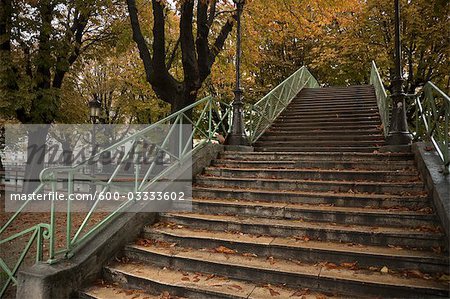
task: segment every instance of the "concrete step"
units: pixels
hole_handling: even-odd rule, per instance
[[[342,162],[355,162],[359,161],[366,162],[377,161],[386,163],[396,161],[398,162],[413,161],[414,157],[413,153],[353,153],[331,152],[326,153],[320,152],[286,152],[282,153],[274,152],[245,152],[225,151],[220,154],[220,158],[253,161],[319,161],[323,162],[327,161]]]
[[[364,193],[391,194],[401,195],[406,193],[412,195],[424,195],[425,190],[422,182],[385,182],[381,181],[367,182],[362,182],[335,180],[331,181],[321,180],[312,180],[269,178],[258,178],[255,181],[255,177],[231,177],[204,175],[200,175],[195,178],[195,183],[200,186],[208,187],[209,186],[230,188],[235,187],[242,189],[249,188],[260,189],[279,190],[280,192],[287,191],[311,191],[332,192],[349,193],[347,192]]]
[[[212,273],[211,268],[202,270],[197,268],[193,271],[189,271],[189,264],[185,265],[181,260],[178,264],[186,268],[180,269],[172,269],[162,264],[166,262],[170,264],[174,264],[176,259],[172,259],[164,251],[149,247],[137,246],[129,246],[125,252],[129,256],[136,258],[132,263],[115,263],[105,268],[105,275],[118,284],[123,284],[124,282],[135,287],[152,293],[163,293],[178,297],[170,297],[171,299],[182,298],[192,298],[205,299],[226,298],[267,299],[277,294],[277,298],[289,298],[301,293],[297,285],[294,289],[274,283],[272,284],[261,284],[250,281],[237,280],[232,278],[228,275],[222,275],[218,273]],[[333,294],[303,289],[306,298],[310,299],[315,298],[325,298]],[[148,261],[148,257],[156,257],[162,259],[158,261]],[[196,259],[186,259],[187,263],[192,262]],[[141,258],[145,262],[139,261]],[[162,296],[160,298],[170,298]]]
[[[326,205],[331,205],[341,207],[392,208],[404,207],[411,209],[418,209],[427,208],[430,206],[428,198],[424,196],[390,195],[370,194],[337,193],[325,192],[285,191],[281,193],[277,190],[251,189],[243,189],[219,187],[209,187],[193,186],[193,198],[215,198],[235,200],[245,200],[263,202],[269,202]]]
[[[145,246],[137,245],[126,246],[125,255],[130,259],[145,263],[163,266],[168,264],[185,271],[207,273],[223,276],[240,281],[246,280],[252,283],[268,284],[284,284],[289,287],[298,288],[301,281],[301,287],[314,289],[318,287],[322,290],[333,293],[350,292],[354,295],[368,295],[395,294],[395,296],[417,294],[424,296],[448,296],[448,290],[445,284],[436,280],[430,281],[423,279],[402,278],[389,274],[385,275],[375,272],[363,274],[353,270],[331,268],[320,264],[316,265],[303,264],[294,261],[266,259],[255,257],[249,257],[237,254],[227,254],[214,252],[213,248],[205,251],[174,247],[170,248],[154,245]],[[244,294],[248,297],[251,297],[252,292]],[[241,292],[243,287],[238,287]]]
[[[322,119],[308,120],[304,120],[300,119],[294,122],[284,122],[278,121],[274,122],[272,127],[293,127],[306,126],[310,126],[318,128],[327,127],[348,126],[355,126],[355,127],[371,125],[380,125],[380,120],[361,119],[363,120],[347,120],[341,119],[331,120],[327,119],[327,120]]]
[[[238,215],[254,217],[260,217],[286,219],[302,219],[306,221],[327,222],[332,223],[398,227],[411,227],[415,228],[430,225],[437,226],[436,217],[431,208],[425,208],[418,210],[412,210],[402,207],[388,209],[372,208],[338,207],[331,205],[321,205],[294,203],[272,202],[261,202],[245,200],[232,200],[213,198],[195,198],[192,200],[193,210],[204,214],[229,215]]]
[[[372,121],[376,121],[374,120],[380,121],[380,117],[378,115],[366,116],[360,116],[362,117],[354,116],[344,116],[342,117],[334,115],[335,116],[326,116],[322,117],[318,116],[311,117],[305,116],[306,117],[301,116],[289,117],[280,117],[273,123],[282,123],[280,124],[289,123],[298,123],[299,121],[304,122],[302,121],[315,122],[320,122],[326,119],[328,121],[333,121],[331,120],[346,122],[351,122]]]
[[[277,134],[278,132],[283,133],[287,131],[294,133],[302,133],[300,132],[307,133],[313,136],[317,132],[336,131],[336,126],[326,125],[321,127],[316,124],[311,125],[297,126],[291,126],[287,127],[285,126],[273,127],[275,126],[270,127],[265,131],[263,136],[266,134]],[[338,127],[344,131],[365,131],[369,130],[371,131],[375,130],[381,133],[381,125],[374,123],[373,124],[354,126],[356,125],[341,125]]]
[[[297,147],[299,146],[294,147],[282,146],[278,147],[274,146],[266,146],[262,147],[255,147],[255,151],[268,152],[296,152],[294,151],[303,152],[309,152],[313,151],[320,152],[334,152],[338,151],[352,153],[357,152],[366,153],[370,153],[379,150],[379,146],[365,147],[358,147],[354,146],[348,147],[350,146],[344,147],[345,146],[340,147],[336,146],[337,147]]]
[[[323,97],[319,98],[307,98],[303,97],[301,98],[295,98],[291,101],[290,106],[295,107],[319,107],[323,108],[344,105],[352,105],[357,107],[361,105],[369,105],[373,106],[376,105],[376,100],[372,97],[359,98],[359,99],[353,97],[336,99],[338,98],[328,98]]]
[[[360,140],[356,141],[350,140],[339,140],[335,139],[325,140],[308,140],[296,139],[294,140],[259,140],[253,145],[256,147],[298,147],[300,148],[305,147],[318,147],[316,148],[325,147],[356,147],[377,147],[381,146],[385,144],[385,139],[371,140]]]
[[[341,141],[351,141],[356,143],[360,141],[380,141],[384,142],[384,135],[378,133],[373,135],[365,134],[351,134],[343,135],[338,137],[335,135],[329,135],[323,134],[319,135],[313,134],[315,135],[309,134],[265,134],[258,139],[258,142],[269,141],[282,141],[287,142],[295,140],[296,141],[332,141],[338,138],[340,142]]]
[[[430,249],[433,247],[445,247],[445,238],[443,233],[428,230],[423,230],[401,227],[380,227],[317,222],[287,219],[272,219],[257,217],[203,214],[195,213],[168,213],[161,216],[161,221],[172,222],[194,228],[224,231],[235,231],[252,234],[288,237],[295,236],[306,236],[313,240],[363,244],[368,245],[384,245],[388,244],[396,246]]]
[[[303,130],[296,130],[298,131],[288,130],[287,131],[277,130],[276,132],[270,131],[265,132],[261,137],[262,138],[275,136],[274,137],[280,136],[283,137],[289,137],[293,139],[297,137],[310,137],[312,138],[316,136],[339,136],[339,138],[343,137],[352,136],[362,136],[360,137],[377,135],[378,136],[384,136],[382,131],[377,129],[368,129],[364,130],[355,128],[351,130],[336,130],[335,128],[323,129],[314,130],[312,127],[309,131]]]
[[[332,110],[328,109],[325,111],[314,111],[304,110],[298,111],[291,109],[286,109],[286,110],[282,112],[281,117],[286,116],[297,115],[299,116],[306,115],[310,116],[319,115],[321,116],[330,115],[330,116],[338,114],[339,115],[369,115],[378,114],[379,112],[378,107],[368,109],[366,108],[340,109]]]
[[[358,268],[380,267],[385,266],[389,268],[398,270],[417,269],[426,273],[447,273],[449,261],[445,254],[438,254],[428,251],[410,250],[398,247],[370,246],[361,244],[324,242],[309,240],[305,238],[264,236],[232,232],[221,232],[206,230],[196,230],[185,227],[160,223],[155,226],[144,228],[143,237],[149,239],[154,239],[171,244],[175,243],[179,246],[189,248],[217,248],[223,246],[239,253],[252,253],[257,256],[273,257],[277,259],[294,260],[300,258],[307,263],[315,263],[319,261],[327,261],[339,265],[343,263],[356,264]]]
[[[335,103],[331,105],[324,106],[311,104],[305,105],[300,104],[290,103],[287,109],[282,113],[289,111],[297,113],[316,113],[331,112],[350,111],[348,110],[357,111],[374,111],[378,110],[378,106],[374,103],[360,103],[356,104],[348,103]]]
[[[142,290],[138,289],[134,289],[123,287],[118,286],[118,282],[116,285],[104,282],[103,284],[98,284],[87,288],[79,292],[79,299],[134,299],[138,298],[153,299],[158,299],[165,298],[161,295],[156,295],[150,294]]]
[[[203,174],[210,176],[220,176],[234,178],[238,178],[249,177],[261,179],[291,179],[341,181],[343,180],[348,181],[396,182],[420,182],[419,172],[415,171],[395,171],[381,170],[377,171],[373,170],[344,170],[322,169],[258,169],[228,168],[206,167]]]
[[[225,168],[257,168],[262,169],[266,168],[277,169],[281,169],[285,168],[292,169],[298,168],[302,169],[307,168],[336,169],[345,169],[386,170],[390,171],[405,170],[415,170],[414,161],[338,161],[325,161],[281,160],[268,160],[270,161],[259,160],[251,161],[253,160],[235,159],[217,159],[213,161],[211,166]]]
[[[352,115],[346,114],[337,114],[339,113],[333,114],[323,113],[310,115],[301,113],[287,113],[279,116],[280,117],[276,120],[283,121],[291,121],[301,119],[323,119],[350,119],[348,120],[357,119],[380,119],[380,115],[372,113],[362,114],[356,114]]]

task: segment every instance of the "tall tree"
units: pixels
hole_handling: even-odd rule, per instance
[[[113,7],[108,0],[71,1],[65,0],[18,1],[2,0],[0,11],[0,74],[1,114],[3,118],[13,116],[23,124],[50,124],[54,122],[61,102],[60,93],[64,78],[71,67],[83,51],[100,41],[111,37],[109,29],[112,19],[108,18],[105,12],[107,7]],[[34,157],[28,156],[26,176],[26,182],[31,178],[36,179],[44,164],[35,162],[37,157],[45,153],[44,141],[48,132],[48,126],[41,126],[39,130],[29,131],[28,145],[43,148]],[[26,189],[34,188],[37,183],[31,183],[32,187]]]
[[[160,98],[172,106],[172,111],[177,111],[195,102],[200,88],[210,73],[217,56],[223,48],[227,38],[230,34],[234,25],[235,14],[221,22],[221,27],[212,44],[208,42],[213,32],[212,28],[217,15],[225,15],[222,11],[218,12],[219,0],[181,0],[176,2],[176,8],[179,12],[179,38],[174,44],[171,56],[167,54],[167,42],[165,29],[166,21],[172,13],[167,1],[157,0],[151,0],[153,18],[153,28],[151,40],[152,51],[150,51],[146,38],[142,32],[138,17],[138,9],[135,0],[127,0],[128,8],[133,35],[133,39],[138,47],[141,59],[144,65],[147,80]],[[182,79],[177,79],[171,72],[172,64],[179,47],[181,51],[182,69]]]

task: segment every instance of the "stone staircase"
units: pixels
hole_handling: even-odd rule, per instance
[[[353,86],[341,88],[305,89],[292,102],[272,126],[255,144],[255,153],[224,152],[197,178],[194,188],[193,213],[163,213],[158,223],[144,228],[140,239],[124,248],[122,254],[104,268],[102,281],[80,292],[82,298],[295,298],[357,297],[404,298],[449,297],[449,262],[445,236],[432,207],[410,153],[383,153],[377,152],[384,143],[373,87],[369,86]]]

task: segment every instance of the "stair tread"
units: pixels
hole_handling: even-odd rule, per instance
[[[215,231],[194,229],[183,226],[180,227],[176,226],[168,226],[146,227],[145,230],[152,233],[174,236],[181,238],[189,238],[222,241],[232,243],[242,243],[261,246],[284,247],[295,249],[304,249],[358,254],[364,256],[372,255],[383,257],[396,257],[401,258],[430,260],[436,263],[440,263],[447,264],[449,260],[447,256],[443,254],[437,254],[433,252],[420,250],[412,250],[400,247],[378,246],[349,243],[328,242],[302,239],[303,238],[272,236],[265,236],[223,231]]]
[[[337,180],[325,180],[303,179],[272,178],[258,178],[257,177],[258,181],[267,182],[281,182],[286,183],[309,184],[338,185],[345,187],[370,186],[382,186],[397,187],[395,186],[403,187],[420,186],[424,185],[419,181],[414,181],[412,182],[408,181],[388,182],[380,180],[378,181],[361,180],[359,181]],[[197,178],[207,180],[211,179],[227,181],[255,181],[255,177],[231,177],[211,175],[198,175]]]
[[[366,234],[384,234],[398,237],[405,236],[409,237],[414,236],[423,239],[439,239],[443,237],[443,233],[424,231],[412,228],[386,227],[378,227],[358,225],[344,225],[336,223],[331,224],[322,222],[317,222],[287,219],[262,218],[250,217],[243,217],[227,215],[220,215],[204,214],[193,212],[165,213],[166,217],[174,217],[208,221],[240,224],[249,225],[257,225],[277,227],[282,227],[292,229],[296,228],[329,231],[338,231],[347,233]]]
[[[157,246],[152,245],[148,246],[134,244],[127,246],[128,249],[155,254],[178,259],[189,260],[199,263],[209,263],[224,267],[229,266],[240,268],[254,269],[256,271],[265,271],[275,273],[287,273],[302,277],[310,277],[318,279],[328,279],[348,281],[355,281],[368,284],[384,286],[390,286],[414,289],[419,290],[423,289],[428,290],[434,290],[448,292],[448,287],[447,283],[440,281],[415,278],[405,278],[398,275],[390,274],[382,274],[378,272],[366,270],[353,270],[342,268],[337,269],[329,268],[329,265],[320,263],[315,265],[298,263],[298,262],[280,259],[268,259],[257,257],[222,253],[211,250],[199,250],[184,248]],[[142,267],[139,267],[140,275],[147,274]],[[178,276],[176,282],[180,283],[181,276]]]
[[[375,156],[380,157],[403,157],[412,158],[414,154],[410,153],[353,153],[331,152],[324,153],[322,152],[317,152],[311,151],[313,152],[283,152],[283,156],[289,155],[294,156],[305,156],[314,155],[331,156],[329,155],[338,156],[354,156],[371,157]],[[236,154],[245,156],[258,155],[269,155],[278,154],[278,152],[248,152],[230,151],[226,151],[225,154]]]
[[[193,198],[192,203],[217,204],[244,207],[268,207],[276,209],[287,210],[307,211],[328,212],[337,213],[356,214],[391,215],[395,217],[398,216],[417,216],[434,217],[435,215],[429,209],[425,208],[414,210],[406,208],[388,208],[362,207],[340,207],[329,205],[322,205],[299,203],[268,202],[255,201],[212,198]]]
[[[214,276],[208,273],[184,271],[167,268],[168,267],[161,268],[157,266],[136,262],[131,263],[116,263],[108,267],[111,270],[150,281],[154,281],[161,285],[181,287],[191,291],[204,293],[212,297],[245,298],[264,299],[270,296],[270,289],[261,285],[246,281],[237,280],[221,276]],[[270,288],[280,294],[276,298],[289,298],[298,291],[295,289],[290,289],[286,287],[275,286],[271,285]],[[316,298],[321,294],[317,292],[310,292],[305,298]],[[151,251],[148,247],[136,247],[136,249],[144,251]],[[158,251],[158,254],[164,254],[163,250]]]
[[[87,288],[82,291],[82,293],[85,297],[99,299],[134,299],[138,298],[155,299],[161,299],[162,297],[158,295],[158,296],[147,293],[141,290],[131,289],[122,288],[116,285],[106,284],[102,285],[98,284]]]
[[[354,169],[343,169],[343,170],[315,168],[296,168],[294,169],[290,168],[284,169],[260,168],[249,168],[227,167],[212,167],[210,166],[205,168],[205,171],[214,170],[218,169],[219,170],[242,171],[256,171],[254,172],[263,171],[277,173],[281,171],[284,172],[312,172],[310,171],[325,173],[345,173],[343,174],[352,173],[356,173],[363,174],[367,173],[372,174],[390,174],[394,175],[399,174],[404,174],[412,176],[417,176],[417,179],[419,179],[417,169],[416,171],[406,170],[376,170]]]
[[[388,163],[388,166],[393,166],[398,165],[403,167],[407,166],[411,167],[414,166],[413,161],[372,161],[368,162],[368,161],[359,160],[351,161],[353,160],[333,161],[322,161],[300,160],[301,159],[295,160],[267,160],[269,161],[261,160],[256,160],[234,159],[225,159],[219,158],[214,161],[214,163],[221,164],[225,164],[229,163],[241,165],[244,164],[256,164],[254,165],[263,164],[272,164],[275,166],[281,164],[279,163],[286,164],[293,164],[291,165],[299,164],[305,162],[318,164],[318,165],[322,164],[326,164],[332,162],[338,163],[359,164],[364,164],[368,163],[379,164],[384,166]]]
[[[428,198],[425,196],[409,196],[401,195],[379,194],[352,193],[334,192],[326,192],[316,191],[312,192],[304,191],[282,190],[284,194],[288,194],[302,196],[330,197],[341,198],[368,198],[386,200],[392,199],[415,200],[424,200]],[[192,190],[200,190],[213,191],[234,193],[239,192],[244,192],[248,193],[252,192],[270,194],[279,194],[279,192],[274,190],[266,189],[254,189],[244,188],[240,189],[236,187],[230,188],[225,187],[207,186],[194,186]]]

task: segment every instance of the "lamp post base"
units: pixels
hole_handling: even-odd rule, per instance
[[[398,132],[389,132],[388,136],[386,137],[386,141],[387,145],[394,146],[406,146],[411,145],[412,141],[412,134],[408,132],[400,132],[396,131]]]
[[[254,152],[254,147],[250,146],[242,145],[225,145],[225,149],[226,151],[241,152]]]
[[[226,145],[231,146],[249,146],[249,143],[246,136],[244,135],[242,135],[230,133],[227,137],[225,143]]]

